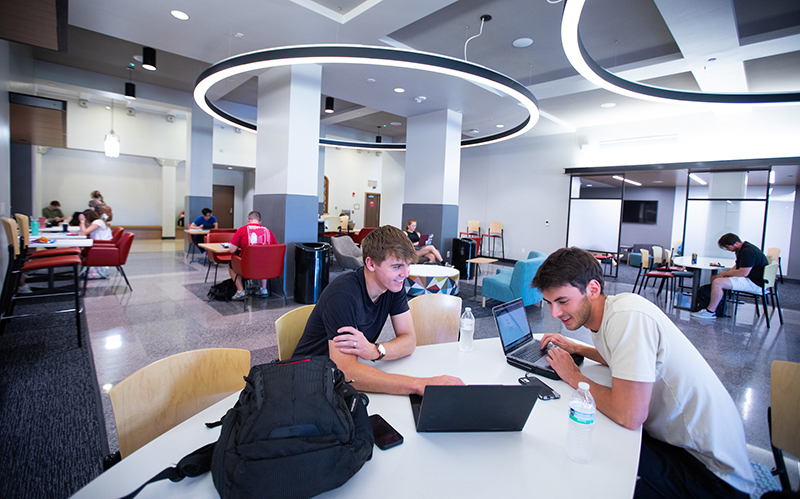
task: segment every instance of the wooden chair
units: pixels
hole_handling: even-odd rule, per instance
[[[780,279],[780,283],[783,284],[783,280],[782,267],[780,253],[781,252],[780,248],[775,247],[771,248],[768,248],[766,255],[769,263],[778,263],[778,268]]]
[[[656,296],[659,296],[666,283],[665,303],[665,307],[668,302],[670,290],[670,286],[674,297],[675,291],[674,287],[675,275],[667,270],[649,270],[644,273],[644,278],[637,293],[641,294],[642,291],[651,277],[655,280],[661,280],[658,292]],[[653,249],[655,252],[657,248],[662,251],[660,255],[660,262],[656,261],[655,255],[652,268],[657,268],[660,264],[662,267],[665,263],[663,249],[654,245]],[[646,261],[649,261],[649,257],[645,260],[647,250],[642,250],[642,268],[644,268]]]
[[[280,317],[275,321],[275,325],[277,337],[279,360],[283,361],[291,358],[296,347],[303,333],[309,317],[315,305],[312,304],[300,307],[290,311]]]
[[[772,300],[773,313],[777,302],[777,307],[779,314],[779,319],[782,326],[784,322],[776,285],[776,278],[779,267],[777,263],[772,263],[764,268],[763,280],[764,282],[760,295],[762,299],[767,328],[770,328],[770,321],[767,306],[766,294],[769,289]],[[734,303],[734,318],[738,311],[738,306],[740,293],[754,298],[756,309],[756,313],[758,316],[758,300],[759,294],[742,291],[732,291]]]
[[[462,298],[439,293],[418,296],[408,302],[411,313],[418,346],[432,344],[454,342],[458,341]]]
[[[117,384],[109,391],[118,435],[120,454],[123,459],[157,437],[194,415],[230,395],[243,389],[245,385],[243,378],[248,374],[250,367],[250,352],[242,349],[214,348],[185,352],[162,359],[140,369]]]
[[[480,222],[476,220],[468,220],[467,232],[459,232],[459,237],[471,237],[475,236],[480,239],[481,232],[480,229]]]
[[[45,249],[40,249],[37,251],[33,251],[29,248],[30,240],[30,221],[27,215],[16,213],[14,217],[17,223],[19,233],[21,237],[21,242],[20,251],[26,260],[31,259],[70,255],[81,255],[80,249],[76,247],[72,247]]]
[[[657,268],[665,266],[664,255],[664,251],[662,247],[658,246],[652,246],[653,263],[652,268]]]
[[[791,488],[783,456],[784,451],[794,456],[800,456],[800,427],[797,423],[797,416],[800,412],[800,363],[784,361],[773,361],[771,366],[770,405],[768,412],[768,420],[772,450],[776,465],[776,469],[773,474],[778,475],[783,490],[789,492]]]
[[[633,292],[636,292],[636,288],[639,281],[641,275],[643,271],[648,271],[650,268],[650,251],[643,249],[641,251],[641,260],[639,268],[633,287]]]
[[[502,259],[505,259],[504,254],[504,237],[503,226],[502,222],[490,222],[489,230],[480,237],[486,237],[491,238],[491,252],[489,256],[494,258],[495,248],[495,241],[499,239],[501,243],[501,251]]]

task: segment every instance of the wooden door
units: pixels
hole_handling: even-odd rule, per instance
[[[363,227],[373,227],[375,228],[380,227],[380,199],[381,195],[377,193],[369,193],[365,193],[365,203],[364,214]]]
[[[234,228],[234,194],[235,190],[234,186],[220,185],[213,185],[213,193],[212,208],[214,216],[217,218],[219,228]]]

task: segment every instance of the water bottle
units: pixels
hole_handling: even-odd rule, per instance
[[[475,320],[470,307],[467,307],[461,317],[460,322],[460,330],[459,347],[461,351],[468,352],[473,350],[473,340]]]
[[[579,463],[586,463],[592,459],[592,434],[596,409],[594,400],[589,390],[590,386],[585,382],[580,382],[577,389],[571,397],[569,403],[569,424],[566,441],[566,451],[570,459]]]

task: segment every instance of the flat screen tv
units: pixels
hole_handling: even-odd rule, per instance
[[[658,201],[624,200],[623,205],[622,222],[626,223],[657,224]]]

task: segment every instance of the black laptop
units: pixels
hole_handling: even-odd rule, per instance
[[[415,394],[409,395],[417,432],[479,432],[502,431],[521,431],[525,425],[536,401],[541,387],[532,385],[479,385],[457,386],[435,386],[431,385],[426,387],[423,397]]]
[[[504,352],[508,363],[514,366],[554,380],[560,380],[559,376],[551,367],[546,358],[547,351],[542,351],[540,341],[533,338],[530,328],[522,299],[521,298],[493,307],[492,311],[499,333]],[[571,354],[578,366],[583,362],[583,355]]]

